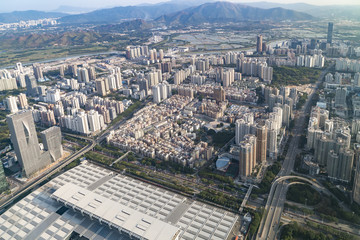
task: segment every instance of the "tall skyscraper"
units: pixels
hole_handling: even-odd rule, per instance
[[[329,22],[328,25],[327,41],[327,43],[332,44],[333,30],[333,23],[331,22]]]
[[[11,136],[11,141],[13,144],[16,155],[21,167],[22,167],[24,173],[28,177],[35,173],[46,166],[51,162],[48,152],[41,153],[38,140],[33,117],[31,111],[23,111],[7,116],[7,120],[9,129]]]
[[[257,152],[256,156],[257,160],[257,163],[262,163],[266,161],[267,145],[267,127],[264,125],[259,125],[259,123],[256,127],[257,146]]]
[[[259,54],[260,53],[264,50],[262,48],[263,46],[263,41],[262,43],[263,39],[262,35],[258,35],[257,38],[257,46],[256,50]]]

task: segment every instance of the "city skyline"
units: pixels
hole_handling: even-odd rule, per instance
[[[192,5],[195,1],[190,0],[186,1],[179,1],[175,0],[171,1],[157,0],[135,0],[130,2],[123,0],[105,0],[101,1],[93,0],[88,1],[86,0],[79,0],[75,2],[68,0],[64,0],[57,2],[42,0],[31,1],[31,2],[24,0],[16,0],[12,1],[4,1],[0,3],[0,13],[16,11],[36,10],[43,11],[56,11],[61,7],[74,8],[78,8],[81,12],[90,11],[98,9],[110,8],[120,6],[130,6],[152,4],[164,3],[169,2],[187,4]],[[273,0],[269,1],[255,0],[227,0],[228,2],[237,3],[257,3],[255,2],[264,3],[293,4],[295,3],[304,4],[308,4],[316,6],[343,5],[360,5],[360,3],[356,0],[345,0],[340,3],[335,0],[317,0],[313,1],[309,0]],[[217,2],[209,0],[210,1],[203,1],[197,2],[194,5],[203,3],[208,2]]]
[[[331,5],[335,0],[275,0],[271,2],[256,0],[137,0],[126,2],[122,0],[80,0],[72,2],[65,0],[58,2],[14,0],[14,2],[0,3],[0,11],[5,11],[2,5],[18,11],[0,14],[0,239],[91,239],[201,240],[350,239],[360,236],[360,95],[360,5]],[[345,0],[339,4],[360,4],[354,0]],[[20,11],[32,8],[39,11]]]

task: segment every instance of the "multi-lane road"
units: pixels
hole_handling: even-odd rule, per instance
[[[286,200],[287,184],[283,181],[275,181],[279,178],[290,175],[293,169],[295,161],[296,156],[298,152],[298,145],[300,137],[304,132],[306,114],[310,112],[311,108],[311,103],[313,98],[325,75],[333,65],[331,65],[324,70],[316,83],[313,87],[303,108],[299,110],[297,115],[298,117],[295,123],[295,126],[292,133],[293,137],[291,140],[283,165],[276,178],[272,185],[267,201],[263,217],[259,227],[259,230],[256,239],[263,240],[272,240],[276,238],[276,233],[278,229],[285,200]]]

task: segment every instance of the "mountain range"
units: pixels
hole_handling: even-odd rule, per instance
[[[73,15],[65,16],[60,19],[60,23],[73,24],[102,24],[117,23],[131,19],[141,19],[149,21],[155,19],[155,22],[164,23],[168,25],[181,24],[193,24],[209,22],[209,23],[235,21],[252,20],[270,20],[274,21],[289,20],[304,20],[313,18],[311,15],[281,8],[264,9],[238,4],[227,2],[213,2],[211,3],[206,3],[199,6],[195,6],[189,7],[186,3],[182,4],[168,3],[146,6],[137,6],[119,7],[99,10],[84,14]]]
[[[265,9],[247,6],[242,4],[236,4],[228,2],[217,2],[213,3],[207,3],[196,7],[192,7],[172,14],[163,15],[155,21],[162,22],[168,25],[180,24],[182,25],[204,23],[212,23],[231,22],[251,20],[257,21],[268,20],[274,21],[291,20],[310,20],[315,18],[311,15],[281,8],[277,8]]]
[[[267,2],[249,2],[247,3],[243,3],[244,5],[262,8],[266,9],[279,7],[292,10],[303,12],[310,14],[319,18],[339,19],[356,20],[360,20],[360,5],[334,5],[318,6],[309,4],[301,3],[290,3],[286,4]]]
[[[226,2],[215,2],[212,0],[200,0],[196,1],[188,0],[179,1],[173,0],[172,1],[163,3],[109,8],[92,11],[87,8],[64,6],[60,7],[53,12],[29,11],[6,13],[0,13],[0,23],[7,23],[45,18],[60,18],[59,22],[65,24],[116,24],[131,20],[138,19],[149,21],[153,21],[168,24],[192,24],[202,22],[217,22],[232,21],[255,20],[270,20],[274,21],[285,20],[298,20],[311,19],[312,17],[334,19],[339,18],[351,20],[360,20],[360,5],[348,6],[317,6],[303,3],[285,4],[266,2],[250,2],[241,4],[237,4]]]
[[[101,24],[118,23],[127,20],[136,19],[151,20],[159,17],[162,15],[171,13],[188,8],[189,6],[185,4],[168,3],[164,3],[159,5],[135,6],[118,7],[106,9],[97,10],[89,13],[73,15],[66,16],[60,19],[60,23],[73,24]]]

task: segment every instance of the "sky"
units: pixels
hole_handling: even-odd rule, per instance
[[[63,5],[93,9],[106,8],[117,6],[131,5],[135,5],[145,3],[155,3],[164,2],[168,0],[101,0],[0,0],[0,12],[5,12],[29,10],[36,10],[49,11],[54,10]],[[330,5],[334,4],[351,5],[360,5],[360,1],[358,0],[296,0],[267,0],[268,2],[287,3],[295,3],[299,2],[311,4],[316,5]],[[241,3],[242,2],[256,2],[260,0],[230,0],[228,1]],[[176,1],[183,2],[183,0],[173,0]]]

